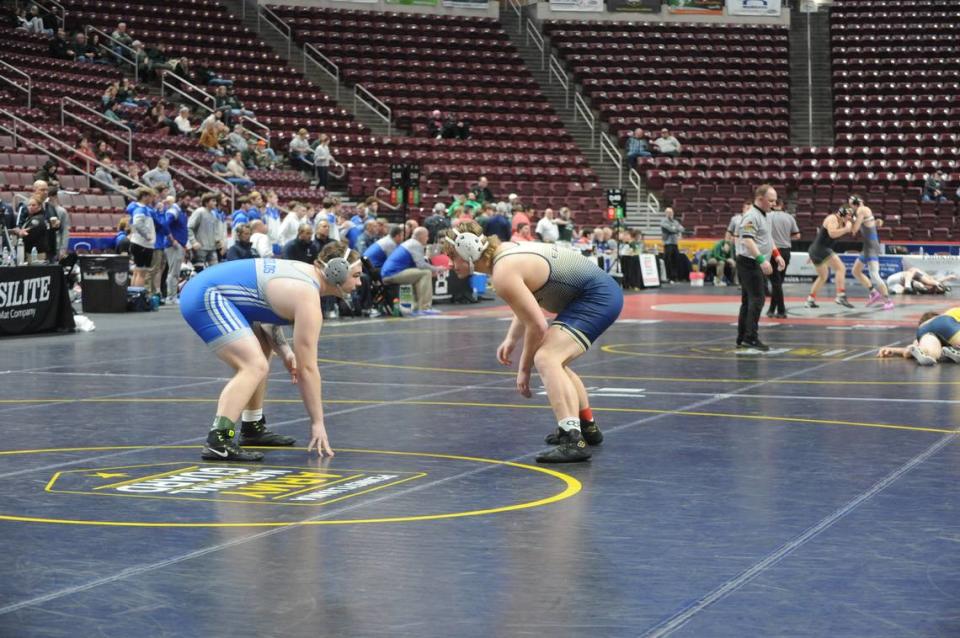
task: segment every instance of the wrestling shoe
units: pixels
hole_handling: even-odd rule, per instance
[[[570,463],[586,461],[592,456],[586,443],[580,431],[576,430],[572,430],[567,433],[569,441],[537,456],[535,460],[539,463]]]
[[[870,294],[868,299],[865,305],[868,307],[873,305],[879,302],[882,298],[882,294],[877,290],[873,290]]]
[[[845,295],[838,295],[835,299],[835,303],[844,307],[849,308],[854,308],[853,304],[851,304]]]
[[[289,436],[275,433],[267,429],[265,423],[265,419],[261,418],[258,422],[242,422],[239,444],[249,446],[293,446],[296,438]]]
[[[811,298],[808,298],[805,303],[805,307],[810,308],[820,308],[819,304],[817,304],[815,300]]]
[[[595,421],[581,421],[581,431],[583,438],[589,446],[594,446],[601,444],[603,440],[603,435]],[[544,440],[549,445],[561,445],[569,442],[568,432],[558,427],[556,431],[546,436]]]
[[[916,344],[908,346],[907,350],[908,354],[917,361],[918,364],[922,366],[930,366],[935,365],[937,361],[922,351]]]
[[[884,303],[882,309],[885,310],[892,310],[895,306],[894,302],[890,299],[888,298]]]
[[[951,361],[955,363],[960,363],[960,349],[950,346],[944,346],[942,350],[941,358]]]
[[[239,447],[233,440],[234,434],[233,430],[224,431],[220,430],[213,430],[208,433],[207,440],[202,449],[201,456],[204,460],[221,461],[255,462],[263,460],[263,454],[259,452],[247,451]]]

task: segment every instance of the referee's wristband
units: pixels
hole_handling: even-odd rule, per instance
[[[766,259],[765,255],[761,254],[759,254],[755,257],[755,261],[759,264],[763,264]]]
[[[781,256],[780,253],[779,249],[775,247],[772,252],[772,256],[773,258],[777,258]]]

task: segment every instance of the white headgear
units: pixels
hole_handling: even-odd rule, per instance
[[[449,236],[445,236],[444,240],[452,244],[457,254],[472,266],[482,255],[487,248],[489,244],[486,238],[470,232],[460,232],[454,229],[455,237],[453,240]]]
[[[343,285],[348,279],[350,269],[361,262],[358,260],[352,263],[347,260],[351,249],[348,244],[342,257],[336,257],[331,259],[327,262],[319,261],[324,269],[323,273],[326,281],[332,285],[339,287]]]

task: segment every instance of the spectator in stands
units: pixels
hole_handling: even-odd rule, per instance
[[[512,217],[515,208],[521,206],[519,199],[519,196],[515,193],[509,194],[506,203],[505,201],[506,209],[506,214],[508,217]]]
[[[636,160],[640,157],[652,157],[643,128],[637,128],[631,133],[628,132],[627,145],[627,163],[629,167],[635,167]]]
[[[200,145],[206,152],[219,157],[223,157],[227,154],[221,142],[224,137],[227,130],[226,126],[215,119],[211,124],[201,129],[201,133],[198,141]]]
[[[146,56],[146,70],[145,74],[147,78],[159,79],[161,71],[174,70],[174,65],[169,58],[165,46],[161,43],[157,43],[155,46],[147,47],[145,52]]]
[[[195,133],[195,129],[190,120],[190,108],[184,106],[179,109],[177,118],[175,118],[174,122],[178,130],[181,135],[191,135]]]
[[[43,181],[47,183],[50,188],[54,189],[59,188],[59,181],[58,177],[60,165],[55,159],[49,159],[44,164],[33,176],[34,182],[39,181]]]
[[[412,237],[404,242],[393,251],[384,263],[380,273],[385,284],[412,284],[416,301],[414,315],[425,315],[440,314],[432,308],[433,285],[432,279],[433,273],[444,269],[432,266],[425,258],[425,249],[429,238],[429,234],[426,228],[420,227],[413,230]]]
[[[234,228],[234,235],[235,239],[234,243],[227,252],[226,261],[242,259],[256,258],[260,256],[255,250],[251,241],[252,230],[248,224],[240,224]]]
[[[705,262],[706,268],[706,274],[711,275],[716,286],[725,286],[734,280],[736,264],[731,244],[726,239],[722,239],[714,244],[707,254]]]
[[[77,143],[77,148],[75,154],[76,159],[84,166],[86,171],[89,172],[92,170],[92,160],[96,160],[96,156],[91,146],[89,139],[84,136],[79,139]]]
[[[518,203],[513,206],[513,215],[511,221],[512,230],[515,234],[520,224],[525,224],[530,225],[531,221],[527,214],[524,211],[524,207]]]
[[[88,42],[86,35],[81,31],[76,34],[74,40],[72,48],[75,54],[75,61],[80,62],[92,62],[96,63],[101,61],[99,49],[91,42]]]
[[[224,78],[217,73],[215,69],[211,67],[209,60],[204,59],[193,66],[193,76],[200,85],[208,85],[219,86],[223,85],[228,86],[233,86],[233,80]]]
[[[538,222],[536,226],[535,233],[538,240],[545,243],[555,243],[559,238],[559,227],[554,219],[554,211],[550,208],[544,209],[544,215]]]
[[[429,236],[428,243],[433,244],[437,242],[443,230],[451,227],[450,219],[446,215],[446,209],[442,203],[438,202],[434,206],[432,213],[424,221],[423,225],[428,231]]]
[[[313,163],[314,159],[308,136],[308,131],[304,128],[300,128],[292,139],[289,144],[288,153],[289,160],[292,167],[302,170],[313,170]]]
[[[226,114],[230,122],[235,118],[246,117],[252,117],[255,115],[253,111],[243,108],[242,104],[236,96],[230,92],[230,87],[226,85],[220,85],[215,89],[214,98],[214,103],[215,109]]]
[[[266,224],[260,219],[255,219],[249,223],[251,231],[251,242],[256,253],[261,257],[273,257],[273,252],[272,243],[268,237]]]
[[[106,192],[122,190],[116,182],[113,173],[113,162],[109,155],[104,155],[100,157],[100,163],[97,167],[94,173],[93,180]]]
[[[475,199],[481,204],[494,203],[496,198],[489,187],[487,177],[481,176],[476,184],[469,189],[475,194]]]
[[[241,159],[237,159],[238,153],[225,165],[222,160],[217,160],[211,165],[211,169],[214,174],[241,188],[250,189],[255,186],[254,182],[247,178]],[[229,166],[232,162],[233,167]]]
[[[296,237],[285,244],[283,248],[282,258],[285,259],[300,261],[313,264],[319,252],[318,244],[313,240],[314,230],[308,221],[299,226]]]
[[[510,240],[511,241],[516,243],[536,241],[531,232],[531,228],[529,223],[520,223],[517,227]]]
[[[297,238],[300,226],[305,223],[311,223],[307,216],[307,207],[298,202],[290,202],[290,208],[280,223],[279,234],[279,243],[284,247],[290,242]]]
[[[258,139],[253,143],[252,150],[255,165],[261,169],[268,170],[274,170],[278,162],[278,158],[275,152],[267,143],[265,139]]]
[[[397,225],[391,228],[388,234],[370,245],[362,255],[368,259],[373,267],[378,270],[382,269],[384,263],[397,246],[402,240],[403,230],[402,226]]]
[[[14,233],[21,238],[27,257],[36,248],[37,258],[41,261],[45,261],[49,251],[48,226],[44,216],[44,208],[42,200],[35,196],[29,199],[26,206],[26,212]]]
[[[201,197],[200,206],[193,211],[188,220],[188,241],[193,254],[193,262],[205,265],[214,265],[219,262],[220,234],[220,222],[215,212],[219,195],[215,193],[206,193]]]
[[[169,171],[169,159],[165,157],[161,157],[154,168],[146,172],[142,176],[141,181],[148,186],[156,189],[161,186],[167,187],[169,195],[176,197],[176,193],[174,184],[171,173]]]
[[[180,272],[189,246],[189,218],[185,209],[189,205],[190,195],[187,191],[182,191],[178,200],[168,207],[165,212],[166,217],[167,245],[164,251],[164,255],[168,273],[166,284],[167,293],[166,302],[172,304],[178,304]]]
[[[129,254],[130,249],[129,228],[129,216],[124,216],[119,220],[117,227],[118,231],[114,239],[114,245],[113,247],[116,254],[121,255]]]
[[[379,223],[374,219],[369,219],[363,226],[363,232],[357,237],[355,249],[362,255],[370,245],[374,243],[380,238],[378,233]]]
[[[662,155],[673,156],[679,155],[681,148],[680,142],[671,134],[667,128],[663,128],[660,132],[660,136],[652,142],[657,152]]]
[[[316,187],[326,189],[328,185],[329,166],[332,161],[335,161],[329,149],[329,137],[324,134],[320,134],[317,144],[313,150],[314,156],[314,170]]]
[[[948,200],[944,193],[946,177],[942,170],[938,170],[928,176],[925,181],[922,201],[927,202],[947,202]]]
[[[483,227],[485,235],[490,236],[496,235],[503,242],[509,241],[512,234],[511,223],[507,216],[509,213],[507,204],[500,202],[497,206],[495,212]]]
[[[474,220],[483,228],[488,220],[494,213],[494,207],[492,203],[487,202],[482,204]]]
[[[142,42],[138,40],[134,40],[131,45],[133,52],[129,55],[132,55],[138,69],[146,69],[148,62],[148,60],[145,48]],[[145,70],[141,78],[146,79],[146,74]]]
[[[444,125],[444,121],[440,110],[433,110],[427,123],[427,129],[429,136],[436,139],[440,139],[443,137]]]
[[[136,201],[130,203],[127,209],[130,216],[130,225],[131,229],[130,238],[131,245],[130,250],[134,263],[133,275],[131,281],[132,286],[146,286],[153,259],[153,253],[156,240],[156,230],[153,221],[154,204],[156,193],[153,189],[143,187],[136,192]]]
[[[67,37],[66,31],[62,28],[56,30],[56,34],[49,46],[49,52],[51,57],[62,60],[75,60],[77,56],[73,46]]]
[[[19,17],[20,23],[20,27],[30,33],[49,35],[53,35],[53,30],[46,27],[40,14],[39,7],[35,4],[31,4],[29,10],[24,14]]]
[[[244,164],[250,169],[256,168],[252,151],[245,135],[245,130],[241,124],[237,123],[233,127],[232,131],[227,136],[225,141],[230,148],[241,153],[243,158]]]
[[[452,113],[444,121],[442,137],[446,139],[455,139],[466,140],[470,138],[470,124],[465,118],[455,117]]]
[[[124,47],[132,48],[134,40],[130,33],[128,33],[126,23],[120,22],[110,36],[117,43],[112,48],[117,57],[118,63],[121,57],[130,57],[129,52]]]
[[[660,225],[664,247],[664,256],[665,266],[668,282],[671,283],[678,280],[680,271],[680,254],[678,246],[679,241],[682,235],[685,230],[682,224],[674,217],[675,213],[672,207],[667,207],[664,212],[665,216],[661,221]]]

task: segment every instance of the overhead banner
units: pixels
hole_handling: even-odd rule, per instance
[[[606,7],[608,11],[617,12],[652,13],[661,13],[662,0],[606,0]]]
[[[781,16],[782,4],[781,0],[726,0],[727,15],[773,16]]]
[[[604,6],[603,0],[550,0],[549,5],[550,9],[556,11],[587,12],[604,12]]]
[[[666,0],[669,12],[675,14],[705,14],[722,15],[723,11],[723,0]]]

